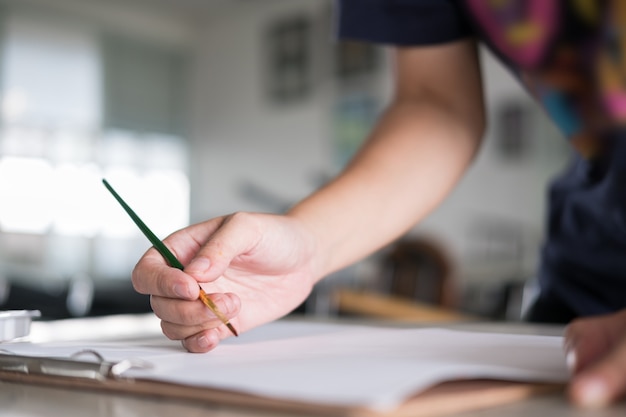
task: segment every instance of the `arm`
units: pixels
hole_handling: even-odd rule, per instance
[[[435,207],[454,185],[468,166],[479,145],[483,128],[483,108],[478,61],[473,41],[464,41],[441,46],[397,50],[396,56],[396,86],[393,102],[363,148],[340,176],[284,215],[237,213],[190,226],[163,240],[186,267],[183,272],[167,266],[161,256],[152,248],[141,258],[132,274],[136,291],[151,295],[151,305],[156,315],[162,319],[162,331],[171,339],[182,340],[185,347],[192,352],[207,352],[230,334],[198,300],[198,281],[218,307],[239,331],[244,331],[287,314],[305,300],[314,284],[324,276],[365,256],[402,234]]]
[[[437,47],[400,49],[395,52],[396,85],[393,100],[369,139],[344,172],[334,181],[293,208],[288,215],[302,222],[316,236],[321,255],[320,276],[324,276],[357,260],[381,247],[405,232],[440,203],[465,171],[477,150],[483,134],[484,124],[484,111],[479,67],[475,46],[470,40]]]

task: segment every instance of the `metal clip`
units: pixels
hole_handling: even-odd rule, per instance
[[[5,349],[0,349],[0,371],[39,375],[80,378],[102,381],[110,378],[117,379],[124,377],[124,373],[131,369],[152,369],[152,363],[139,359],[127,359],[116,362],[108,362],[97,351],[89,349],[80,351],[71,355],[69,359],[50,357],[35,357],[16,355]],[[82,356],[89,355],[94,357],[96,361],[77,360]]]

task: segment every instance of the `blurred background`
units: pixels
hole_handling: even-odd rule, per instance
[[[150,245],[100,183],[104,176],[161,238],[188,224],[236,211],[281,212],[337,174],[362,141],[389,99],[391,88],[389,53],[384,48],[336,40],[332,0],[0,0],[0,309],[40,309],[46,319],[150,311],[148,298],[133,292],[129,276],[136,261]],[[470,171],[443,206],[403,238],[365,260],[324,280],[296,313],[318,316],[378,314],[399,305],[397,316],[412,316],[414,306],[433,307],[433,311],[497,320],[517,320],[532,291],[538,251],[542,242],[545,184],[562,167],[568,156],[566,143],[508,73],[484,50],[482,56],[490,127],[483,149]],[[375,301],[384,303],[375,312],[360,308]]]

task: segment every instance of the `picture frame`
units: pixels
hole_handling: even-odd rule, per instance
[[[518,100],[509,100],[501,103],[495,108],[495,116],[496,124],[495,128],[496,140],[496,150],[499,157],[507,161],[520,161],[529,157],[531,149],[531,145],[533,125],[532,111],[528,103]]]
[[[313,30],[310,18],[305,14],[294,14],[278,18],[269,25],[266,35],[266,83],[270,100],[274,103],[290,103],[303,99],[308,96],[312,87],[312,43],[311,39]]]

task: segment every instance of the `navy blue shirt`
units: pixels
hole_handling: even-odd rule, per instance
[[[546,239],[543,247],[539,272],[541,295],[530,316],[530,320],[565,323],[577,317],[612,312],[626,307],[626,55],[626,32],[620,29],[626,27],[626,2],[619,0],[600,2],[575,2],[555,0],[511,0],[504,2],[476,0],[339,0],[339,35],[344,38],[393,45],[409,46],[432,45],[474,37],[484,42],[518,78],[545,109],[575,150],[570,165],[550,186]]]

